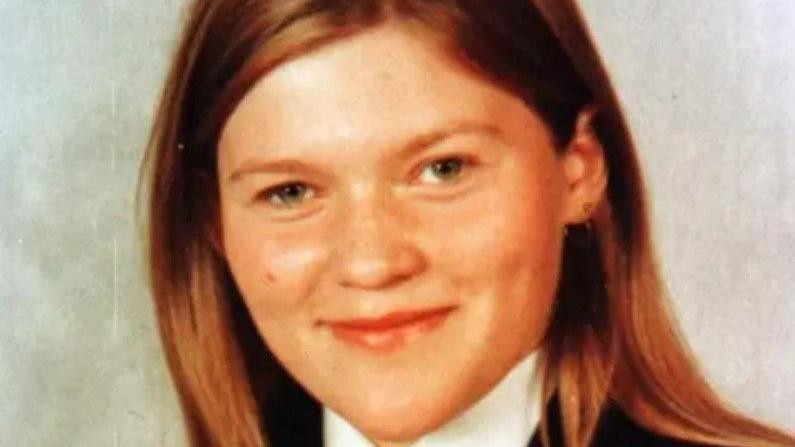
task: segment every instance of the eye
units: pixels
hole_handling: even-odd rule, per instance
[[[451,182],[460,177],[462,171],[467,162],[459,157],[447,157],[439,159],[433,161],[424,166],[419,175],[419,182],[429,184],[436,184],[444,182]]]
[[[299,206],[303,200],[309,199],[315,196],[315,190],[303,183],[297,182],[292,182],[275,186],[267,189],[258,195],[258,199],[262,199],[266,201],[271,205],[278,208],[289,208]]]

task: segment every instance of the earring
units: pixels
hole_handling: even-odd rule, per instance
[[[591,229],[591,223],[590,214],[593,208],[593,203],[589,202],[587,202],[583,204],[583,214],[584,214],[586,218],[585,227],[588,233]]]
[[[583,214],[584,214],[586,218],[585,222],[577,225],[565,225],[563,228],[563,234],[564,238],[568,236],[570,232],[569,227],[572,226],[572,231],[577,230],[578,235],[584,231],[585,235],[589,235],[591,231],[591,220],[588,218],[589,214],[593,207],[593,205],[591,202],[587,202],[582,205]]]

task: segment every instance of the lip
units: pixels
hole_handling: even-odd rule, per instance
[[[418,310],[409,310],[392,312],[375,318],[360,318],[326,321],[324,323],[338,340],[356,347],[379,353],[391,352],[404,346],[409,342],[431,332],[439,327],[456,307],[451,306]]]

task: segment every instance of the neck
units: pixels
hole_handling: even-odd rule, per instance
[[[470,447],[488,445],[526,445],[540,421],[542,405],[542,387],[537,352],[533,352],[519,362],[485,395],[464,411],[445,424],[413,441],[407,442],[381,441],[369,439],[341,417],[328,408],[324,408],[324,429],[327,447],[343,446],[348,447],[370,446],[385,447],[437,447],[454,445],[464,447]]]

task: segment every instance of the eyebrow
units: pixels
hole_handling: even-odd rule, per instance
[[[413,154],[443,141],[453,136],[464,134],[484,134],[490,136],[497,136],[502,133],[498,126],[491,124],[475,121],[458,121],[418,135],[413,138],[400,149],[395,155],[399,158],[405,158]],[[249,174],[263,172],[279,172],[286,173],[309,172],[318,171],[315,167],[300,160],[294,159],[285,159],[265,160],[254,158],[250,158],[240,164],[228,177],[228,181],[235,182]]]

